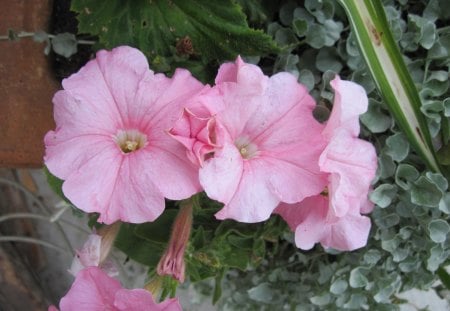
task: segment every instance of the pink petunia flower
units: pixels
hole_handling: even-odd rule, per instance
[[[368,193],[377,168],[377,159],[374,147],[369,143],[358,138],[359,132],[359,115],[366,111],[368,103],[366,94],[360,86],[352,82],[343,81],[337,76],[331,83],[335,93],[335,98],[332,113],[322,134],[328,143],[321,155],[319,161],[320,170],[328,175],[329,183],[325,194],[308,198],[303,201],[293,205],[281,204],[276,210],[288,223],[292,230],[295,230],[295,240],[298,247],[305,250],[310,249],[319,242],[325,247],[330,247],[341,250],[353,250],[366,245],[371,225],[369,218],[360,214],[370,212],[374,206],[368,199]]]
[[[176,298],[166,300],[160,303],[156,303],[153,299],[151,293],[143,289],[124,289],[116,279],[110,277],[100,269],[96,267],[89,267],[79,272],[69,291],[60,301],[60,311],[82,310],[97,311],[109,310],[114,311],[177,311],[182,310],[181,306]],[[48,310],[57,310],[53,305]]]
[[[221,219],[231,218],[241,222],[258,222],[268,219],[271,213],[280,202],[294,203],[302,200],[306,197],[320,193],[326,185],[326,177],[320,172],[317,160],[325,145],[321,134],[323,127],[313,118],[314,100],[308,93],[305,87],[299,84],[293,75],[286,73],[280,73],[270,77],[265,76],[257,66],[245,63],[238,57],[235,63],[229,63],[222,65],[216,78],[216,85],[211,91],[211,96],[205,96],[204,101],[215,120],[215,131],[214,136],[215,154],[205,159],[199,173],[200,182],[209,197],[225,204],[223,208],[216,214],[216,218]]]
[[[95,59],[89,62],[77,73],[62,82],[64,90],[57,92],[53,98],[56,129],[45,136],[46,153],[44,161],[51,173],[64,180],[63,191],[67,198],[76,206],[86,212],[100,212],[99,222],[110,224],[118,220],[134,223],[153,221],[164,211],[164,198],[178,200],[187,198],[201,190],[196,166],[183,156],[184,147],[171,138],[167,133],[188,101],[205,87],[185,70],[177,70],[171,79],[151,71],[144,55],[134,48],[123,46],[109,51],[99,51]]]

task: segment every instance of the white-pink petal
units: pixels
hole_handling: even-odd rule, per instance
[[[335,94],[333,109],[324,131],[324,136],[330,139],[336,129],[341,128],[345,129],[351,133],[356,138],[359,134],[360,129],[359,120],[359,116],[367,110],[368,104],[368,99],[365,91],[363,87],[353,82],[342,80],[337,75],[330,83],[334,90]]]

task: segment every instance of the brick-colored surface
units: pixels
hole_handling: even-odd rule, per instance
[[[0,40],[0,167],[42,167],[42,159],[44,151],[43,138],[46,132],[54,127],[52,112],[52,96],[59,87],[59,83],[53,78],[48,57],[44,55],[43,50],[45,45],[35,42],[30,38],[24,38],[16,42]],[[53,1],[47,0],[0,0],[0,35],[6,35],[9,28],[19,31],[27,31],[32,32],[43,29],[47,31]]]

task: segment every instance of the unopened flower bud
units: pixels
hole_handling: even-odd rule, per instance
[[[192,224],[192,202],[188,202],[187,204],[182,205],[173,225],[170,239],[166,250],[159,262],[157,268],[157,273],[160,275],[170,275],[181,283],[184,283],[185,273],[184,253],[188,242]]]

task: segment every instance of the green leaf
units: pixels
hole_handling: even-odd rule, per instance
[[[401,163],[397,168],[395,176],[395,181],[398,186],[405,190],[409,190],[410,186],[410,183],[415,181],[419,177],[419,173],[416,168],[408,164]]]
[[[212,299],[213,306],[219,300],[222,294],[222,281],[224,276],[225,270],[221,270],[221,271],[215,278],[215,282],[214,291]]]
[[[248,294],[250,298],[250,299],[255,300],[255,301],[269,304],[273,303],[274,293],[273,295],[273,290],[270,285],[270,284],[266,282],[258,285],[248,290]]]
[[[392,123],[392,119],[391,118],[386,111],[382,109],[381,103],[377,102],[372,99],[369,99],[369,104],[368,111],[362,115],[361,115],[360,119],[363,124],[373,133],[382,133],[391,127]]]
[[[411,185],[411,202],[418,205],[423,206],[430,207],[434,207],[438,206],[443,194],[442,192],[434,182],[422,175],[418,180]]]
[[[349,300],[344,304],[344,308],[349,309],[357,309],[355,310],[363,309],[367,309],[362,307],[367,305],[367,297],[366,297],[361,294],[352,294]]]
[[[427,268],[428,270],[433,272],[439,269],[439,266],[446,261],[447,257],[448,259],[449,252],[444,250],[440,244],[438,244],[431,248],[429,257],[427,260]]]
[[[247,0],[236,0],[242,8],[248,18],[248,21],[252,23],[262,24],[263,23],[270,19],[278,3],[277,1],[273,1]]]
[[[426,121],[420,110],[421,102],[418,93],[390,30],[381,1],[339,0],[340,4],[344,7],[363,56],[379,90],[388,106],[407,137],[409,142],[430,169],[438,173],[441,169],[437,162]]]
[[[73,0],[71,9],[78,13],[79,27],[79,32],[88,33],[99,36],[100,43],[106,48],[110,48],[120,45],[129,45],[137,47],[152,59],[158,56],[170,56],[174,54],[178,40],[188,37],[192,42],[193,50],[191,54],[201,55],[203,60],[207,62],[214,59],[224,60],[233,59],[239,54],[251,56],[266,54],[279,51],[269,36],[260,31],[249,28],[240,6],[231,0],[220,1],[196,0],[191,1],[175,0],[171,1],[159,0],[152,1],[138,0],[131,1],[111,0],[96,1],[92,0]]]
[[[299,37],[305,36],[306,33],[308,28],[308,24],[307,21],[300,19],[294,19],[292,25],[292,27],[296,35]]]
[[[323,293],[323,294],[311,297],[310,300],[312,304],[319,306],[324,306],[330,304],[331,300],[331,295],[328,293]]]
[[[70,33],[62,33],[57,35],[51,39],[51,43],[53,50],[55,53],[65,57],[68,58],[73,55],[77,53],[77,41],[75,35]]]
[[[376,249],[370,249],[364,254],[364,258],[363,256],[365,262],[370,265],[375,265],[381,258],[381,252]]]
[[[335,48],[325,47],[321,49],[320,50],[316,59],[316,66],[320,71],[324,72],[328,70],[333,71],[336,73],[339,73],[343,67],[339,56]]]
[[[298,42],[298,40],[295,34],[292,29],[288,28],[281,28],[277,30],[275,34],[275,38],[274,38],[276,43],[285,50],[290,50],[294,48]]]
[[[428,225],[428,229],[430,237],[435,243],[440,243],[445,242],[447,238],[447,234],[448,234],[450,230],[450,226],[445,220],[439,219],[433,219]]]
[[[332,1],[326,0],[306,0],[304,5],[307,11],[316,18],[318,22],[322,23],[326,20],[332,18],[334,14],[334,5]]]
[[[49,38],[48,34],[44,31],[40,30],[41,31],[36,31],[33,36],[33,40],[37,42],[44,42],[49,40]]]
[[[126,254],[132,259],[138,262],[151,267],[156,267],[159,260],[163,253],[165,246],[158,243],[151,242],[136,235],[134,231],[136,225],[126,224],[122,224],[118,235],[115,241],[115,246]]]
[[[450,215],[450,192],[449,194],[448,192],[444,194],[440,202],[439,203],[439,210],[443,212],[448,215],[449,213]]]
[[[305,85],[308,89],[310,91],[314,88],[315,82],[314,76],[312,72],[311,71],[307,69],[304,69],[299,72],[299,82]]]
[[[156,267],[157,264],[165,249],[171,233],[171,225],[178,211],[174,209],[166,209],[160,217],[158,217],[155,221],[137,225],[124,223],[121,227],[115,242],[116,247],[117,247],[131,258],[139,262],[152,268]]]
[[[293,20],[293,13],[295,9],[296,9],[298,5],[294,1],[290,0],[287,2],[280,8],[279,15],[281,23],[287,26],[291,24]]]
[[[365,268],[359,267],[357,267],[350,272],[349,283],[352,288],[358,288],[365,287],[368,283],[369,282],[366,276],[364,275],[369,271]]]
[[[386,208],[387,207],[391,204],[397,193],[397,189],[396,186],[389,184],[383,184],[379,186],[369,195],[371,201],[376,204],[382,208]]]
[[[62,186],[64,182],[64,180],[62,180],[55,176],[50,172],[46,166],[45,165],[43,169],[46,176],[48,184],[49,184],[51,189],[61,198],[67,202],[71,204],[72,204],[65,196],[62,190]]]
[[[389,149],[385,152],[391,156],[393,160],[399,162],[405,159],[409,153],[409,145],[407,140],[403,133],[397,133],[394,135],[389,137],[386,141],[386,145]]]
[[[330,288],[330,292],[336,295],[339,295],[346,291],[347,287],[348,288],[348,282],[342,279],[338,279],[332,283]]]
[[[443,267],[439,267],[437,271],[437,273],[443,285],[448,289],[450,289],[450,276],[447,271]]]

